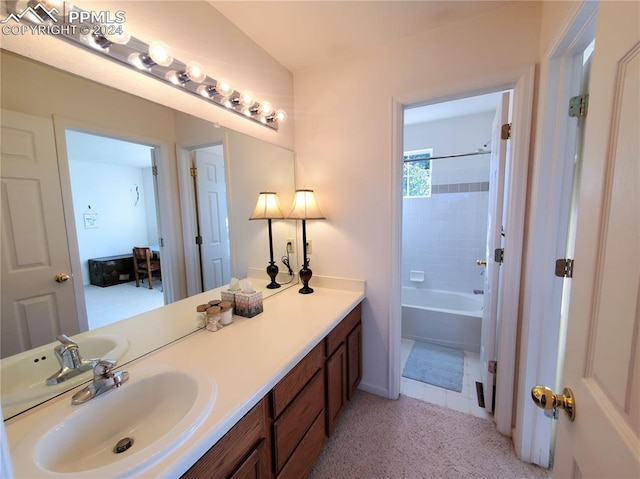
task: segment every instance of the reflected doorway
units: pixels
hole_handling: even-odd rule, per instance
[[[86,307],[88,329],[94,329],[116,321],[160,307],[166,303],[161,279],[154,278],[152,289],[146,278],[136,287],[132,254],[133,247],[149,247],[156,259],[160,260],[161,240],[158,225],[157,188],[154,147],[128,141],[68,129],[65,131],[76,234],[82,277],[76,284],[82,286]]]

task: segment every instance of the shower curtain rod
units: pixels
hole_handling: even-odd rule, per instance
[[[455,158],[471,156],[490,154],[492,151],[483,151],[481,152],[477,152],[461,154],[448,155],[442,156],[432,157],[428,158],[404,159],[403,162],[413,162],[429,160],[445,159],[450,158]]]

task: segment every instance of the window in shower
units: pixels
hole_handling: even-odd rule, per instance
[[[431,197],[431,161],[427,159],[433,157],[433,148],[416,150],[404,152],[403,159],[403,197]]]

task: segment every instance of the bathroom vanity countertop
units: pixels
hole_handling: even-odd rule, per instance
[[[201,330],[122,367],[134,378],[137,370],[149,366],[167,366],[188,370],[203,371],[215,380],[217,387],[217,396],[211,412],[200,426],[179,445],[158,459],[141,473],[126,477],[176,478],[183,474],[221,438],[365,297],[364,281],[319,279],[314,278],[314,294],[300,295],[297,287],[290,288],[264,300],[264,312],[252,318],[234,317],[234,323],[216,332]],[[33,426],[38,412],[60,401],[68,401],[77,388],[5,423],[9,446],[12,451]],[[166,313],[187,315],[195,322],[195,305],[202,302],[203,294],[173,304],[171,308],[153,310],[156,319]],[[15,477],[21,477],[21,464],[13,462]],[[118,394],[117,388],[102,398]]]

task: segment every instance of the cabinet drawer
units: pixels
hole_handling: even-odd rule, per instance
[[[224,436],[182,476],[182,479],[225,478],[229,477],[238,467],[249,453],[267,436],[267,413],[266,402],[264,398],[253,408]],[[256,449],[265,456],[263,462],[267,460],[267,451],[266,447]]]
[[[299,479],[306,476],[315,462],[323,447],[325,442],[324,427],[324,418],[322,414],[316,418],[316,419],[289,460],[276,478],[281,479]]]
[[[328,335],[326,339],[326,356],[329,357],[338,348],[341,343],[345,341],[349,333],[357,324],[361,318],[361,304],[358,304]]]
[[[311,381],[300,393],[296,399],[291,405],[273,425],[273,438],[276,472],[280,471],[313,423],[320,415],[324,421],[324,396],[324,370],[318,371]]]
[[[323,367],[324,359],[324,342],[320,342],[313,350],[276,385],[272,391],[272,399],[273,417],[276,418],[280,415],[312,377]]]

